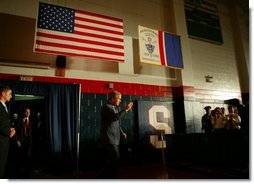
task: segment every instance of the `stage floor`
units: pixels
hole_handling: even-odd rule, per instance
[[[193,163],[195,162],[180,160],[182,161],[173,161],[164,168],[162,164],[158,163],[129,165],[123,166],[125,165],[120,166],[117,175],[117,179],[249,179],[249,166],[245,165],[246,166],[234,166],[216,165],[200,163]],[[31,179],[96,179],[97,170],[93,169],[88,169],[86,170],[77,172],[63,173],[54,174],[49,172],[40,170],[36,171],[36,170],[31,173]]]

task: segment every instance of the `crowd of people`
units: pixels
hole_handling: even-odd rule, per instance
[[[231,106],[232,105],[228,106],[228,114],[225,114],[225,108],[223,107],[216,107],[216,108],[212,110],[211,106],[207,106],[204,108],[206,112],[202,117],[201,122],[202,122],[202,126],[201,129],[206,133],[216,133],[233,132],[237,132],[241,130],[241,118],[238,112],[238,111],[237,107]]]
[[[35,119],[31,117],[31,110],[29,107],[25,107],[23,113],[19,119],[18,113],[14,113],[11,117],[6,104],[12,97],[12,91],[9,87],[5,86],[0,88],[0,151],[0,178],[28,178],[31,170],[32,160],[32,153],[38,155],[41,150],[39,150],[43,144],[42,141],[45,127],[42,121],[40,111],[37,115]]]

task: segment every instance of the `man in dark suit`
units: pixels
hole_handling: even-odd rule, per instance
[[[124,138],[127,138],[127,136],[122,130],[120,124],[120,119],[132,108],[133,104],[132,102],[128,103],[123,111],[119,109],[119,105],[121,101],[121,93],[117,91],[114,91],[109,94],[109,102],[102,108],[101,115],[101,141],[103,149],[105,154],[106,160],[104,166],[99,174],[98,178],[116,178],[116,174],[118,162],[119,158],[120,158],[119,151],[120,135],[122,134]]]
[[[32,148],[32,140],[33,134],[32,136],[33,131],[32,121],[30,117],[31,113],[31,111],[29,107],[25,107],[24,110],[24,116],[20,121],[17,126],[17,143],[19,147],[19,164],[20,176],[24,178],[29,178],[30,173]]]
[[[205,131],[205,133],[209,133],[207,134],[211,133],[213,128],[212,121],[211,106],[207,106],[204,108],[206,112],[207,113],[203,115],[201,119],[202,127],[201,129]]]
[[[1,86],[0,89],[0,178],[4,178],[6,173],[6,169],[8,157],[9,148],[10,144],[10,137],[13,137],[15,134],[15,129],[11,127],[10,117],[8,111],[7,107],[5,103],[9,101],[12,97],[12,90],[7,86]]]

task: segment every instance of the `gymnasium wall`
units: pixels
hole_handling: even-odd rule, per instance
[[[214,107],[227,107],[223,100],[234,98],[242,99],[243,94],[248,96],[248,84],[249,78],[248,50],[248,26],[246,22],[246,10],[236,1],[232,2],[226,0],[216,1],[219,15],[223,39],[223,44],[220,45],[190,38],[188,37],[185,19],[183,0],[132,0],[128,1],[122,0],[108,0],[104,1],[84,0],[42,0],[45,2],[120,18],[124,19],[125,51],[126,63],[118,63],[74,57],[67,57],[67,63],[65,77],[56,77],[55,72],[55,64],[56,56],[52,55],[33,53],[34,34],[37,10],[39,0],[1,0],[0,5],[0,73],[3,78],[13,78],[17,79],[21,76],[32,76],[34,81],[55,82],[71,82],[82,83],[82,92],[86,94],[105,94],[109,92],[108,84],[113,82],[115,90],[120,90],[124,95],[131,96],[172,98],[176,106],[175,112],[179,114],[174,121],[185,124],[187,133],[201,132],[200,118],[204,113],[203,107],[207,105]],[[138,36],[138,24],[156,29],[167,31],[181,36],[184,70],[178,70],[139,63]],[[204,78],[208,75],[213,76],[213,83],[208,83]],[[238,21],[232,18],[233,13]],[[237,29],[237,34],[233,31]]]

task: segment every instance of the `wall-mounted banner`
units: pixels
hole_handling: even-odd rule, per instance
[[[138,26],[139,32],[139,41],[140,57],[140,61],[144,63],[152,64],[170,67],[174,68],[178,68],[182,69],[183,67],[183,61],[182,56],[181,45],[180,36],[161,31],[152,29],[146,27],[140,26]]]
[[[161,141],[161,134],[166,135],[170,134],[174,134],[174,125],[173,106],[173,102],[169,102],[149,101],[138,101],[137,104],[138,108],[138,112],[139,134],[139,143],[143,145],[150,145],[157,149],[164,148],[166,148],[167,143],[166,140]]]
[[[34,51],[37,52],[47,53],[59,55],[76,56],[121,62],[124,62],[124,51],[123,20],[116,18],[84,11],[43,3],[39,3],[39,8],[35,38]]]

